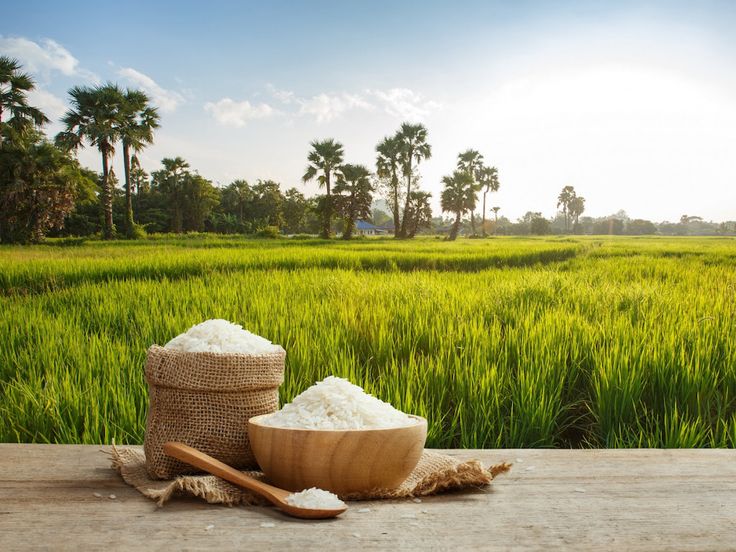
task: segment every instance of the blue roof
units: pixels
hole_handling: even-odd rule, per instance
[[[362,220],[358,220],[356,223],[356,229],[361,230],[373,230],[377,229],[377,227],[367,222]]]

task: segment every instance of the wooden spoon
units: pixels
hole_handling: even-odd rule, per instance
[[[246,475],[241,472],[198,450],[178,442],[168,442],[163,445],[163,449],[166,454],[172,457],[255,493],[266,499],[284,512],[295,517],[307,519],[323,519],[335,517],[346,511],[347,506],[337,509],[322,509],[302,508],[291,505],[286,501],[286,497],[293,493],[265,483]]]

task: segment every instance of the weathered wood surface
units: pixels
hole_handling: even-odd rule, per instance
[[[505,460],[516,462],[512,472],[495,480],[492,489],[426,498],[421,501],[386,501],[351,503],[349,510],[338,519],[314,522],[289,518],[270,508],[216,506],[188,499],[175,500],[161,509],[126,485],[109,467],[108,457],[95,446],[0,444],[0,550],[32,549],[191,549],[290,550],[427,549],[454,550],[492,549],[736,550],[736,450],[455,450],[446,452],[464,459],[477,458],[489,464]],[[360,508],[370,508],[370,512],[358,513]]]

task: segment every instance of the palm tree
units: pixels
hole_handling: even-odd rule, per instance
[[[562,207],[563,211],[564,218],[565,224],[565,231],[568,231],[569,210],[569,206],[571,201],[576,195],[573,186],[565,186],[562,190],[558,197],[557,208]]]
[[[222,190],[221,199],[221,206],[225,212],[236,217],[241,229],[243,229],[246,216],[246,208],[254,199],[254,193],[248,182],[243,179],[237,179]]]
[[[489,191],[497,192],[500,186],[498,175],[497,167],[482,167],[478,179],[481,186],[484,187],[483,198],[482,228],[483,236],[486,237],[486,196]]]
[[[97,146],[102,158],[102,203],[104,216],[103,235],[104,239],[113,239],[115,230],[112,215],[113,181],[110,177],[109,162],[114,152],[114,144],[119,138],[119,128],[120,112],[123,96],[117,85],[107,84],[94,87],[75,86],[69,91],[72,107],[61,119],[66,128],[56,136],[56,141],[59,146],[69,150],[77,150],[86,141],[92,146]]]
[[[400,147],[400,161],[403,175],[406,179],[406,196],[403,216],[399,237],[406,237],[407,233],[407,217],[410,207],[410,203],[412,180],[415,164],[418,166],[421,160],[431,158],[431,147],[427,142],[428,131],[424,125],[418,124],[403,123],[400,128],[395,137],[399,141]]]
[[[474,182],[472,177],[465,171],[456,170],[452,175],[443,177],[442,181],[444,188],[441,194],[441,205],[443,212],[453,212],[456,216],[448,240],[456,240],[463,214],[469,211],[474,202]]]
[[[371,214],[372,193],[373,189],[370,177],[370,171],[363,165],[343,164],[340,169],[339,175],[334,190],[335,194],[346,194],[336,196],[338,210],[344,218],[345,225],[342,237],[347,240],[351,239],[357,220],[369,218]]]
[[[162,159],[163,169],[152,173],[153,181],[160,191],[168,197],[168,202],[172,209],[171,231],[178,233],[183,233],[184,205],[184,190],[185,178],[190,175],[189,170],[189,164],[181,157],[167,158]]]
[[[397,135],[390,137],[385,137],[376,147],[377,157],[376,161],[377,175],[380,178],[389,180],[390,192],[390,206],[393,214],[394,230],[394,237],[398,237],[400,230],[399,182],[398,173],[401,160],[401,143]]]
[[[323,210],[323,223],[321,237],[327,240],[330,236],[331,232],[332,211],[331,182],[333,176],[337,176],[338,170],[343,161],[344,153],[342,144],[332,139],[327,139],[322,141],[315,141],[311,142],[312,149],[308,156],[309,164],[302,179],[305,183],[316,178],[320,187],[326,188],[326,193]]]
[[[482,155],[476,150],[469,149],[458,155],[457,169],[467,173],[473,179],[473,185],[479,192],[480,188],[479,181],[480,181],[481,171],[484,167],[484,160]],[[474,220],[475,202],[471,208],[471,231],[474,236],[476,232]]]
[[[131,190],[131,164],[130,151],[132,150],[135,156],[147,146],[153,142],[153,130],[159,127],[159,116],[156,108],[150,106],[148,96],[142,91],[128,89],[123,93],[118,128],[119,134],[122,141],[125,183],[126,203],[125,230],[128,238],[134,237],[134,227]]]
[[[495,222],[494,229],[494,236],[497,232],[498,224],[498,213],[500,209],[500,207],[499,206],[495,206],[491,209],[494,213],[494,218]]]
[[[574,221],[574,229],[577,229],[579,222],[579,216],[584,212],[585,208],[585,199],[581,196],[576,196],[571,199],[568,205],[568,209],[570,216]]]
[[[4,131],[3,116],[5,112],[9,113],[8,126],[20,132],[29,125],[42,126],[50,120],[38,109],[29,105],[27,99],[27,93],[35,89],[35,82],[28,74],[20,72],[21,66],[17,60],[6,56],[0,56],[0,143],[4,140]]]

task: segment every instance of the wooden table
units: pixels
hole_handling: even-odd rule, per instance
[[[9,551],[27,549],[71,549],[79,551],[102,549],[237,549],[246,551],[287,550],[439,549],[444,550],[503,549],[736,550],[736,450],[454,450],[445,452],[464,459],[477,458],[488,464],[508,460],[515,463],[512,473],[498,477],[490,490],[458,493],[410,501],[382,501],[351,503],[348,511],[336,520],[309,522],[285,517],[272,508],[219,506],[188,499],[176,499],[160,509],[124,483],[110,468],[108,458],[98,446],[0,444],[0,549]]]

